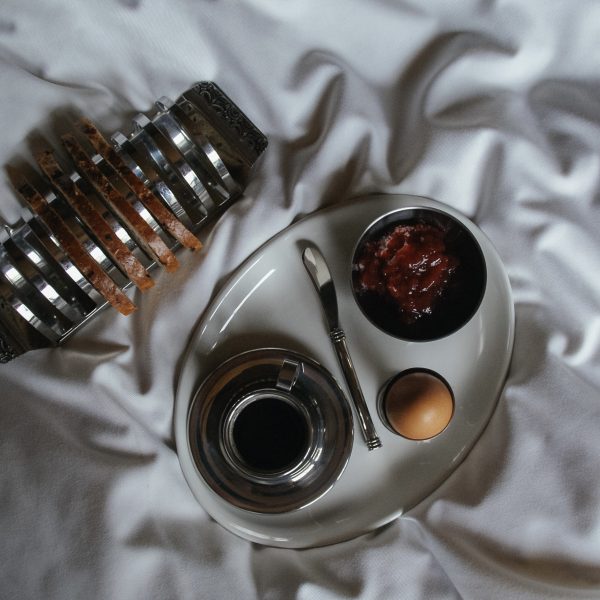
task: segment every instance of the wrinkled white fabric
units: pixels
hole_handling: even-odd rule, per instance
[[[147,295],[134,294],[139,310],[127,319],[107,310],[61,349],[35,351],[0,367],[0,597],[10,599],[133,598],[398,599],[563,599],[600,597],[600,243],[600,49],[600,4],[594,1],[484,0],[409,2],[342,0],[203,2],[4,0],[0,5],[0,164],[30,158],[30,136],[40,133],[56,143],[64,114],[72,109],[87,113],[107,132],[127,127],[128,118],[163,95],[175,97],[197,80],[215,80],[268,136],[270,144],[243,199],[203,236],[205,248],[200,255],[182,254],[178,273],[157,275],[158,285]],[[300,216],[368,192],[404,192],[434,197],[471,216],[496,245],[510,275],[517,315],[515,351],[506,387],[490,424],[464,463],[434,494],[402,518],[376,532],[342,544],[302,552],[259,547],[231,535],[210,519],[192,496],[179,467],[172,432],[175,373],[191,329],[217,289],[253,250]],[[0,215],[9,223],[18,217],[20,205],[4,178],[0,178]]]

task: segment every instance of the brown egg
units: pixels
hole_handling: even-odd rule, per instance
[[[424,440],[432,438],[442,432],[448,425],[452,417],[454,409],[454,402],[452,393],[446,383],[440,378],[429,372],[423,371],[412,371],[400,375],[387,387],[383,400],[383,412],[391,428],[396,432],[406,438],[413,440]]]

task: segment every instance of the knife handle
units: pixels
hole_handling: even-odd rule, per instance
[[[377,434],[367,405],[359,383],[357,375],[346,343],[346,337],[344,331],[339,328],[335,328],[329,333],[345,378],[349,388],[354,407],[358,417],[360,429],[369,451],[382,446],[382,444]]]

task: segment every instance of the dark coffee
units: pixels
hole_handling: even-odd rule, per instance
[[[233,428],[233,440],[239,456],[248,467],[258,472],[277,472],[293,466],[307,449],[309,431],[306,421],[298,409],[286,401],[273,397],[267,397],[254,400],[242,410],[235,421]]]

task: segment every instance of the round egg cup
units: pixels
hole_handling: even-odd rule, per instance
[[[192,335],[179,375],[175,407],[175,434],[180,462],[185,476],[196,498],[218,523],[243,538],[261,544],[291,548],[319,546],[349,539],[388,523],[428,497],[457,468],[483,432],[494,411],[508,371],[514,338],[514,311],[508,278],[497,252],[482,231],[459,212],[432,199],[407,195],[381,195],[358,198],[353,202],[323,210],[292,225],[259,249],[241,266],[208,307]],[[282,512],[270,513],[240,507],[226,498],[199,472],[189,434],[190,406],[203,381],[223,363],[241,352],[276,346],[311,357],[331,373],[347,395],[345,380],[328,336],[319,300],[302,264],[301,251],[309,241],[319,247],[329,265],[338,296],[340,319],[369,410],[383,446],[370,452],[357,431],[346,466],[332,485],[310,502]],[[416,341],[386,333],[367,318],[355,301],[352,283],[352,262],[359,240],[374,223],[396,211],[431,210],[455,220],[476,241],[485,265],[485,287],[472,314],[457,328],[440,337]],[[454,397],[453,417],[445,430],[430,439],[421,441],[407,439],[389,429],[379,417],[377,397],[385,383],[395,376],[411,369],[426,370],[435,373],[446,382]]]
[[[418,368],[411,368],[395,375],[384,384],[378,395],[377,404],[377,410],[380,420],[391,432],[413,441],[427,441],[443,433],[449,425],[454,415],[455,403],[454,395],[447,381],[439,374],[428,369]],[[432,378],[438,382],[443,391],[440,398],[439,390],[432,402],[422,398],[423,390],[415,390],[415,385],[411,386],[410,393],[406,393],[400,402],[417,405],[412,410],[413,415],[404,415],[394,418],[393,413],[394,409],[393,402],[394,387],[402,386],[405,379],[410,378],[416,375]],[[402,423],[403,418],[413,422]],[[425,427],[425,432],[421,433]]]

